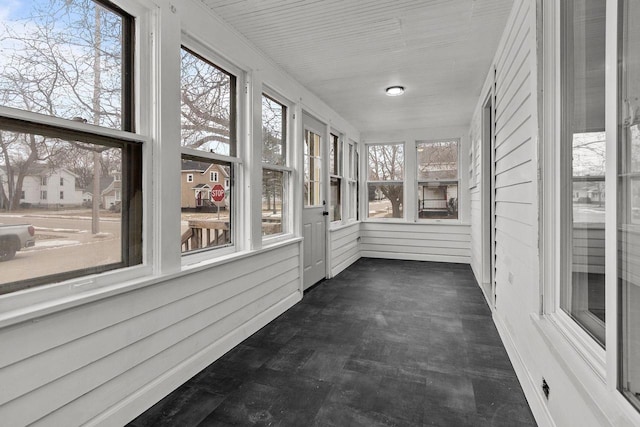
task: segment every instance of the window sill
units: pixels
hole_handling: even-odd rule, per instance
[[[565,369],[573,374],[576,379],[587,377],[596,378],[602,386],[606,386],[606,351],[596,343],[594,339],[585,332],[576,324],[570,325],[571,320],[568,316],[556,313],[540,316],[536,314],[531,315],[532,321],[548,345],[556,359],[565,365]]]
[[[355,225],[359,224],[359,222],[354,220],[351,221],[342,223],[331,223],[329,230],[330,231],[338,231],[347,228],[352,227]]]
[[[374,224],[379,223],[385,224],[392,223],[396,224],[419,225],[441,225],[452,226],[469,227],[471,223],[464,223],[459,220],[427,220],[409,221],[402,219],[390,219],[368,219],[362,222],[366,223],[370,223]]]
[[[212,268],[300,242],[302,237],[293,237],[273,244],[258,250],[237,252],[184,266],[181,271],[174,273],[154,276],[148,266],[142,266],[132,267],[126,271],[118,271],[113,277],[109,278],[112,283],[90,289],[40,302],[27,305],[28,300],[24,298],[25,304],[18,305],[5,311],[11,298],[18,295],[8,294],[3,296],[7,304],[0,299],[0,329],[27,321],[37,321],[38,318],[111,297],[182,277],[192,273]],[[94,278],[87,277],[52,285],[46,285],[47,288],[54,287],[63,289],[78,288],[82,286],[88,286],[94,283]],[[26,291],[34,293],[50,291],[52,289],[34,288]],[[117,279],[123,277],[122,272],[131,277],[135,272],[137,277],[121,280]],[[38,301],[43,301],[43,297],[39,297]]]
[[[271,248],[275,246],[277,247],[280,243],[286,243],[290,241],[294,241],[302,238],[297,238],[291,233],[287,233],[285,234],[281,234],[263,237],[262,244],[262,249],[267,249]]]
[[[417,224],[436,225],[451,225],[470,226],[470,223],[464,223],[459,219],[418,219],[414,222]]]
[[[404,218],[368,218],[363,221],[363,222],[370,223],[394,223],[405,224],[410,223]]]
[[[640,414],[614,386],[608,386],[606,378],[605,351],[589,337],[597,348],[595,357],[587,355],[576,342],[572,341],[571,335],[574,331],[568,332],[562,324],[564,320],[558,318],[567,317],[555,313],[541,316],[533,312],[530,317],[534,325],[547,345],[553,358],[557,361],[583,399],[594,406],[594,412],[597,416],[598,425],[637,425],[640,421]],[[611,381],[616,382],[615,377]]]
[[[272,244],[263,246],[263,248],[256,250],[250,250],[234,252],[230,254],[196,262],[183,266],[181,273],[191,273],[204,270],[240,260],[268,251],[296,243],[303,239],[300,237],[291,237],[292,235],[287,235],[292,238],[277,241]],[[182,274],[178,274],[172,277],[178,277]]]

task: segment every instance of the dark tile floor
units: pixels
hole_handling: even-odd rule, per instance
[[[321,283],[306,293],[303,301],[242,343],[133,421],[130,426],[228,426],[232,425],[295,426],[536,426],[517,379],[491,318],[491,314],[468,265],[370,259],[361,259],[335,278]]]

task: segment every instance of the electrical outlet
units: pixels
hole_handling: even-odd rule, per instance
[[[549,385],[548,384],[544,378],[542,380],[542,390],[547,400],[549,399],[550,389]]]

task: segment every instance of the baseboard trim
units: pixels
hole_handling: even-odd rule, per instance
[[[332,276],[330,277],[334,277],[336,276],[347,268],[354,263],[361,257],[359,252],[354,255],[336,266],[332,271]]]
[[[494,323],[502,340],[513,367],[538,426],[543,427],[557,427],[539,390],[540,384],[532,377],[523,360],[508,330],[494,311],[493,316]]]
[[[264,311],[241,326],[228,333],[215,342],[198,352],[135,392],[103,412],[86,424],[92,426],[103,426],[124,425],[128,423],[217,359],[286,311],[302,299],[302,295],[297,291],[288,297]]]

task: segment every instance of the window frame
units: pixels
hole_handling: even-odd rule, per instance
[[[407,197],[406,172],[407,162],[406,151],[407,145],[405,141],[399,142],[377,142],[365,143],[365,150],[366,156],[364,161],[366,168],[366,173],[364,177],[364,189],[365,193],[364,202],[364,206],[366,206],[366,214],[363,219],[364,221],[371,222],[406,222],[407,218],[406,205]],[[399,145],[402,147],[403,157],[403,180],[371,180],[369,177],[369,148],[372,146],[384,146],[387,145]],[[403,188],[402,193],[403,197],[402,210],[402,217],[395,218],[391,217],[387,218],[369,217],[369,184],[375,184],[377,183],[401,184]]]
[[[50,301],[54,299],[53,295],[66,295],[78,293],[74,288],[76,283],[102,287],[131,276],[132,272],[136,276],[144,275],[146,248],[144,240],[144,202],[140,200],[130,201],[139,211],[137,218],[122,216],[123,238],[121,242],[122,252],[122,261],[95,267],[56,273],[20,281],[10,282],[2,286],[9,290],[1,296],[15,297],[16,304],[21,305],[26,302],[43,301]],[[39,134],[55,138],[67,139],[107,146],[121,147],[123,152],[133,145],[136,152],[129,155],[123,155],[123,168],[129,162],[136,162],[139,170],[131,172],[130,181],[133,186],[131,193],[143,193],[143,170],[145,170],[143,152],[150,139],[130,132],[99,127],[50,116],[0,106],[0,128],[5,130]],[[40,189],[40,202],[49,203],[48,190]],[[21,293],[22,290],[29,290],[26,294]],[[124,233],[126,227],[128,232]]]
[[[230,196],[232,205],[229,210],[230,244],[217,247],[204,248],[183,252],[180,244],[180,261],[183,269],[195,264],[220,258],[240,251],[243,247],[242,234],[238,229],[242,221],[239,217],[240,210],[238,206],[243,200],[242,196],[241,185],[236,185],[243,169],[241,156],[243,152],[239,132],[242,116],[241,112],[244,107],[244,100],[241,94],[241,87],[244,87],[246,79],[245,72],[219,55],[207,46],[193,38],[188,33],[183,33],[180,47],[180,51],[185,50],[199,59],[231,77],[233,82],[232,86],[235,90],[235,94],[231,96],[232,110],[235,106],[235,111],[230,111],[230,127],[233,122],[230,132],[230,139],[234,138],[234,146],[229,148],[230,156],[187,147],[180,144],[179,149],[180,162],[184,159],[205,162],[215,162],[230,163]],[[181,88],[182,82],[179,78],[179,85]]]
[[[346,154],[344,162],[346,166],[346,175],[347,199],[349,203],[345,205],[347,210],[346,221],[349,222],[353,222],[358,221],[358,175],[358,166],[357,143],[350,138],[345,145],[345,150]]]
[[[293,135],[293,128],[294,108],[293,104],[267,85],[263,84],[261,88],[260,105],[260,122],[262,126],[262,99],[265,97],[279,104],[284,108],[283,122],[283,135],[284,165],[279,165],[265,162],[263,154],[264,142],[261,131],[260,142],[260,182],[262,182],[265,170],[269,170],[283,173],[283,192],[282,219],[281,223],[282,231],[279,233],[264,235],[262,232],[262,206],[260,205],[258,214],[260,217],[260,233],[263,245],[270,245],[289,238],[294,234],[293,217],[293,206],[294,202],[293,191],[294,168],[291,166],[293,161],[293,151],[291,135]],[[260,200],[262,200],[262,186],[261,184],[260,195]]]
[[[345,209],[344,205],[345,197],[344,185],[345,187],[344,172],[344,134],[332,128],[329,134],[330,151],[329,162],[331,162],[331,152],[334,151],[334,155],[333,164],[329,166],[328,170],[329,174],[329,189],[328,200],[329,220],[330,228],[335,228],[344,222],[345,218]],[[340,218],[336,220],[331,220],[332,213],[331,208],[333,200],[331,198],[331,182],[337,180],[338,186],[338,190],[340,198]],[[334,150],[334,142],[337,143]],[[338,170],[333,170],[335,166]]]
[[[565,58],[561,57],[562,46],[563,6],[558,2],[543,11],[542,23],[545,36],[543,43],[545,63],[542,70],[543,78],[542,141],[540,145],[541,167],[540,179],[542,192],[541,203],[542,204],[540,226],[542,274],[540,319],[548,321],[540,325],[547,324],[561,336],[573,351],[570,356],[572,360],[581,361],[580,367],[585,371],[593,373],[598,380],[605,384],[607,376],[607,352],[560,307],[561,284],[565,279],[561,260],[563,235],[567,222],[562,211],[562,183],[566,181],[566,168],[562,168],[563,157],[561,144],[556,142],[562,140],[563,126],[563,89],[561,85]],[[607,325],[607,334],[609,338],[608,330],[611,325]],[[610,306],[607,302],[607,313]],[[610,300],[608,293],[606,299]]]
[[[608,69],[605,79],[605,125],[607,158],[605,172],[607,199],[605,211],[605,245],[606,349],[602,347],[560,307],[560,285],[562,276],[560,235],[564,221],[559,208],[561,204],[561,146],[557,143],[562,135],[561,64],[564,59],[560,53],[561,31],[561,2],[553,2],[543,9],[541,16],[543,62],[539,62],[539,71],[542,76],[541,141],[539,147],[540,169],[539,174],[540,204],[540,245],[541,277],[539,290],[541,295],[539,313],[530,315],[535,327],[554,350],[553,355],[567,370],[567,374],[580,381],[583,393],[588,393],[591,399],[602,402],[600,409],[609,419],[626,420],[632,424],[640,422],[640,413],[619,389],[620,361],[619,331],[621,318],[617,305],[619,300],[617,281],[617,183],[619,91],[619,30],[621,10],[617,1],[607,1],[606,6],[606,44],[605,61]]]
[[[415,190],[413,194],[415,195],[415,210],[413,214],[415,218],[415,222],[422,223],[461,223],[461,216],[460,195],[462,191],[461,184],[460,166],[461,154],[461,138],[457,137],[452,138],[425,139],[416,140],[414,146],[416,174],[415,177]],[[456,172],[456,178],[454,179],[439,180],[435,179],[428,180],[421,180],[419,176],[419,171],[420,163],[418,153],[418,146],[421,144],[437,143],[439,142],[456,142],[456,154],[457,159]],[[418,199],[418,193],[421,184],[431,183],[429,182],[444,183],[456,183],[458,196],[457,199],[457,218],[420,218],[418,210],[419,206]]]

